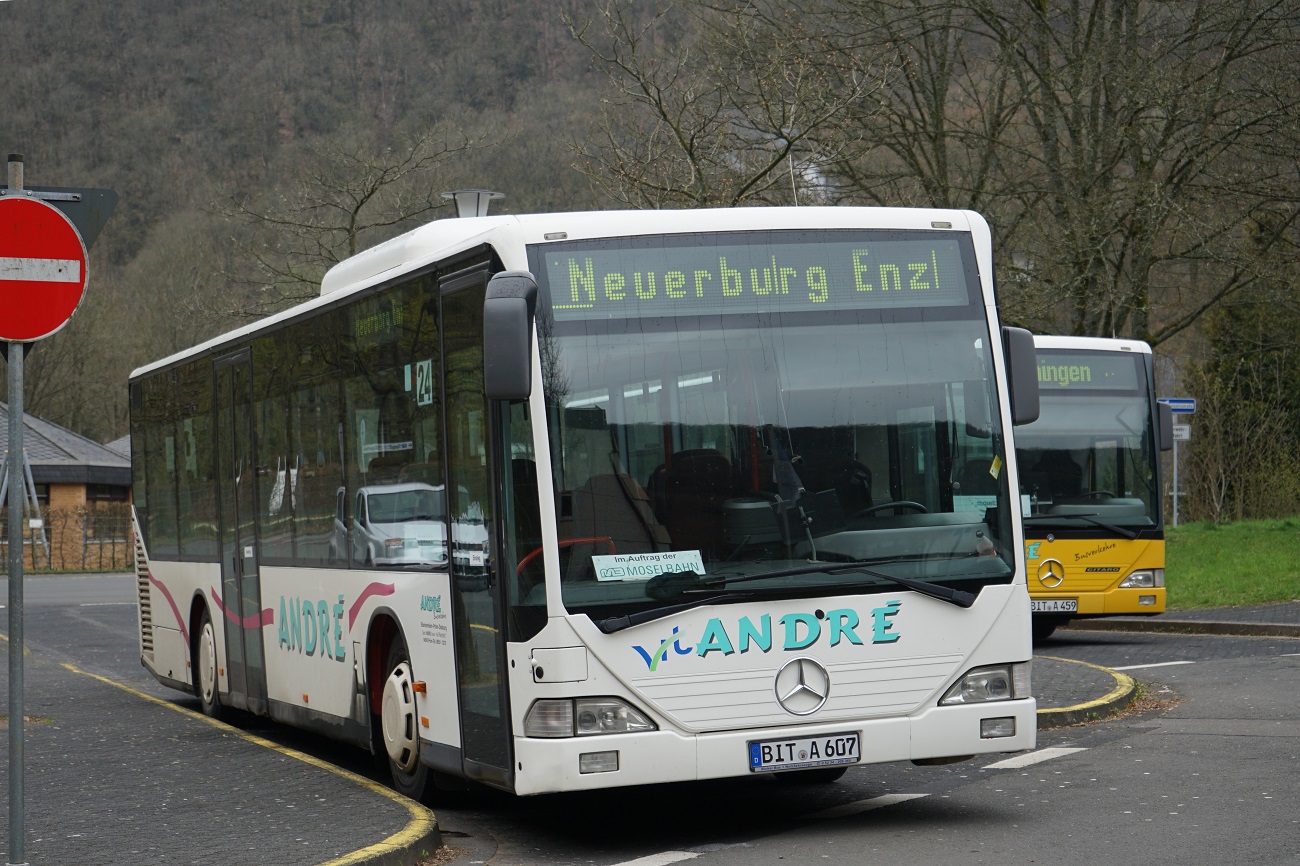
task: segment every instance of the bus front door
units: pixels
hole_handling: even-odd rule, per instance
[[[213,619],[220,617],[224,624],[230,704],[259,714],[267,711],[266,676],[262,642],[262,616],[255,525],[256,474],[254,461],[251,362],[247,350],[214,362],[217,448],[217,480],[220,511],[221,572],[222,578],[220,610],[213,610]]]
[[[449,508],[451,519],[453,609],[464,773],[469,777],[508,790],[513,789],[512,744],[507,700],[503,616],[503,578],[495,572],[495,530],[490,466],[493,453],[487,403],[483,390],[483,310],[485,294],[484,276],[467,279],[468,288],[442,296],[446,397]],[[458,285],[443,283],[444,292]]]

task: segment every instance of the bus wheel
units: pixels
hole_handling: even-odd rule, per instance
[[[217,656],[215,630],[210,616],[205,607],[202,614],[199,627],[192,650],[192,664],[195,693],[199,697],[203,713],[209,717],[217,719],[222,716],[222,707],[219,700],[218,688]]]
[[[400,638],[394,638],[389,650],[386,668],[389,672],[383,690],[381,712],[382,735],[394,788],[401,793],[416,800],[424,800],[433,792],[432,774],[428,767],[420,762],[420,744],[418,730],[418,719],[412,673],[406,649]]]
[[[1051,636],[1057,628],[1067,622],[1068,618],[1062,617],[1037,615],[1032,617],[1031,622],[1032,637],[1034,641],[1045,640]]]

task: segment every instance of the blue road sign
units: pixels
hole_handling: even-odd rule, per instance
[[[1158,402],[1168,404],[1174,414],[1194,414],[1196,407],[1196,402],[1195,398],[1158,398]]]

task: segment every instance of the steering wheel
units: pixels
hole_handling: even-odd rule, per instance
[[[859,517],[868,516],[880,511],[898,508],[902,508],[907,509],[921,513],[928,513],[928,508],[919,502],[908,500],[899,500],[878,504],[861,510],[854,516]]]
[[[1077,497],[1079,499],[1095,499],[1108,498],[1112,499],[1117,498],[1114,493],[1103,490],[1094,490],[1082,494]]]

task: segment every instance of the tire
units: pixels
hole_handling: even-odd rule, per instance
[[[1055,616],[1032,616],[1031,623],[1032,638],[1035,642],[1045,640],[1051,636],[1059,626],[1063,625],[1069,619]]]
[[[424,802],[432,800],[434,792],[433,772],[420,761],[419,718],[416,710],[411,667],[405,645],[399,637],[395,637],[390,645],[385,669],[388,673],[383,688],[380,718],[381,740],[388,763],[394,789],[408,797]]]
[[[783,783],[804,785],[811,784],[829,784],[837,781],[844,776],[849,766],[842,765],[779,773],[776,778]]]
[[[222,718],[224,709],[220,702],[219,694],[215,629],[208,611],[205,607],[201,616],[199,627],[195,635],[192,650],[192,667],[194,679],[194,690],[201,703],[202,712],[207,716],[214,719]]]

